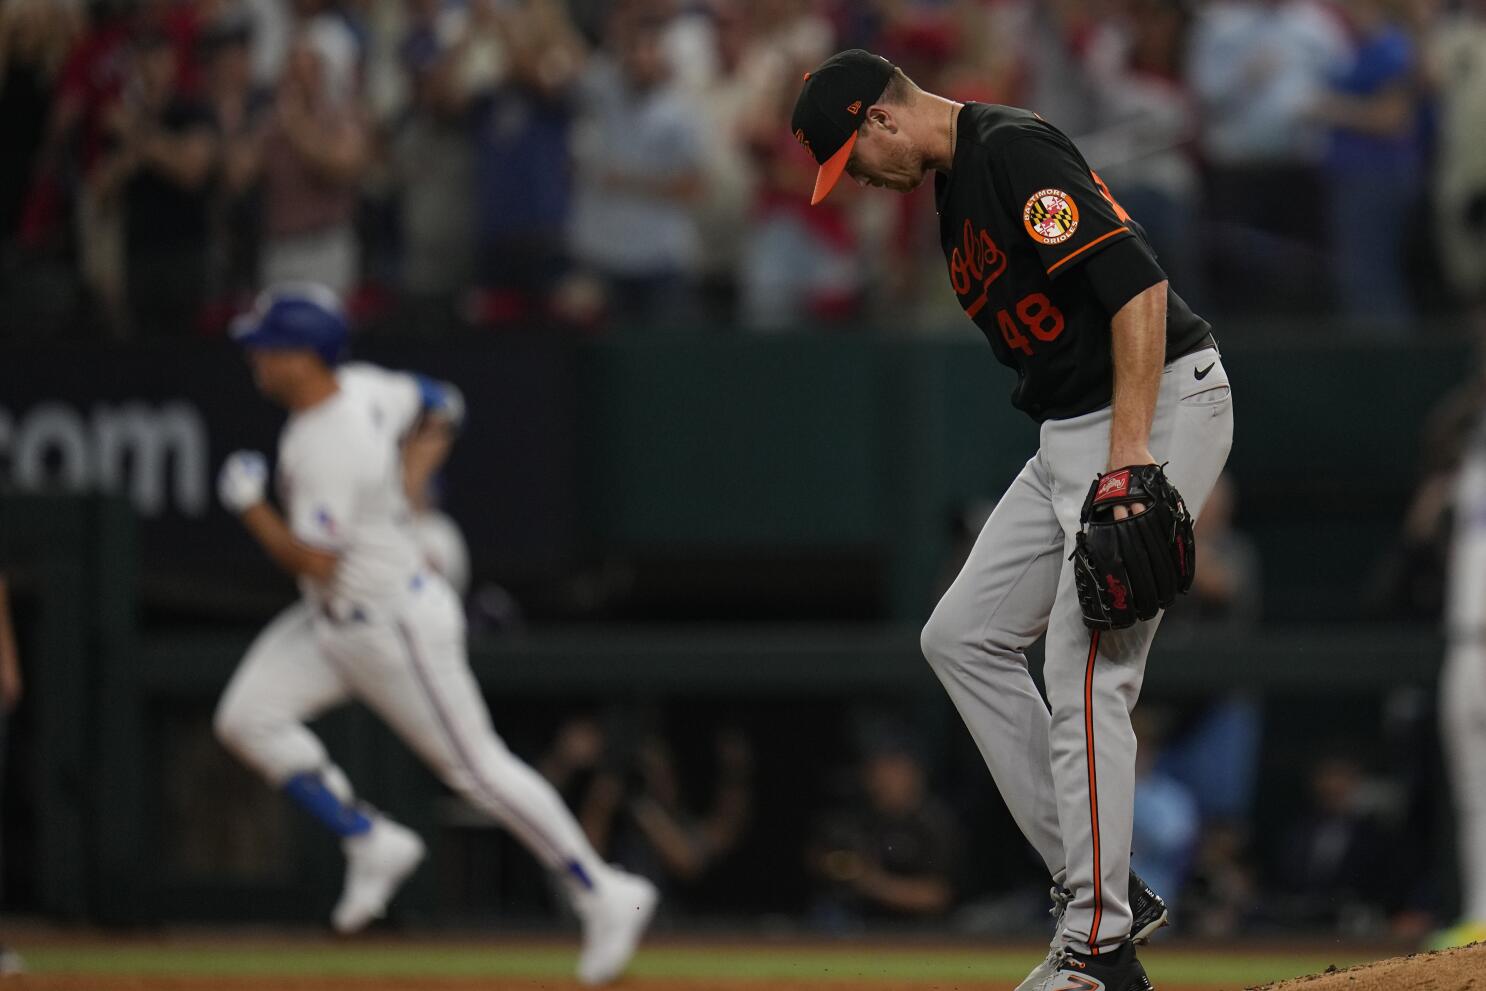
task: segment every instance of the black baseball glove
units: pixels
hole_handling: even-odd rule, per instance
[[[1122,629],[1151,618],[1191,587],[1195,566],[1192,520],[1179,493],[1166,477],[1162,465],[1132,465],[1100,475],[1093,481],[1081,511],[1080,528],[1072,557],[1075,582],[1086,625],[1092,629]],[[1115,520],[1114,506],[1144,503],[1143,511]]]

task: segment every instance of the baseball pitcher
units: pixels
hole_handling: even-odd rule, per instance
[[[1052,875],[1057,924],[1051,952],[1019,987],[1019,991],[1151,991],[1134,946],[1166,922],[1165,905],[1129,872],[1136,746],[1130,718],[1161,611],[1190,586],[1194,565],[1191,524],[1227,459],[1233,426],[1229,384],[1210,329],[1170,288],[1144,235],[1065,135],[1033,113],[1012,107],[955,102],[922,90],[889,61],[863,50],[840,52],[806,76],[790,123],[795,136],[820,166],[811,203],[819,203],[844,173],[860,184],[910,192],[933,171],[941,238],[952,287],[964,311],[985,334],[997,358],[1019,373],[1010,401],[1040,424],[1040,446],[996,506],[964,566],[923,629],[922,649],[972,734],[1013,816]],[[1046,634],[1046,704],[1036,689],[1023,652]]]
[[[277,478],[280,512],[264,498],[269,471],[263,456],[242,450],[228,457],[219,476],[219,496],[275,562],[298,579],[303,598],[273,621],[253,643],[219,702],[214,729],[226,747],[342,840],[347,866],[345,887],[331,919],[338,932],[355,932],[383,913],[393,893],[425,856],[418,835],[361,801],[305,722],[353,697],[371,708],[456,792],[500,821],[563,882],[584,928],[578,975],[587,984],[607,983],[622,974],[653,912],[658,897],[649,882],[604,864],[547,781],[510,752],[495,731],[466,657],[463,612],[448,582],[427,567],[412,534],[399,441],[425,417],[457,426],[464,406],[457,390],[446,384],[365,364],[341,364],[347,328],[334,293],[318,285],[291,285],[268,290],[234,329],[262,393],[290,413],[280,439]]]

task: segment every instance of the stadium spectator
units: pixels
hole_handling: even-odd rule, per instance
[[[1308,772],[1309,807],[1286,830],[1275,872],[1276,889],[1285,894],[1271,903],[1279,921],[1291,925],[1350,930],[1373,928],[1381,921],[1387,902],[1398,892],[1390,866],[1389,835],[1381,816],[1370,804],[1363,769],[1344,744],[1329,755],[1316,760]]]
[[[1192,864],[1187,886],[1182,894],[1189,907],[1189,917],[1180,924],[1187,934],[1208,938],[1232,938],[1250,924],[1255,913],[1256,894],[1259,890],[1249,854],[1249,830],[1232,824],[1209,824],[1204,827]]]
[[[1066,134],[1082,134],[1092,129],[1094,122],[1093,90],[1081,62],[1096,27],[1107,14],[1106,4],[1092,4],[1082,0],[1006,0],[991,7],[994,35],[1008,40],[1015,53],[1017,85],[1024,105],[1045,117]],[[1026,39],[1036,39],[1029,45]]]
[[[69,269],[61,259],[64,201],[58,170],[44,166],[43,155],[52,96],[66,58],[84,24],[78,4],[48,0],[15,0],[0,6],[0,131],[6,138],[0,145],[0,302],[12,326],[1,333],[55,323],[77,295],[75,286],[67,284]],[[63,280],[61,287],[54,284],[58,274]]]
[[[352,5],[333,0],[236,0],[252,25],[252,64],[255,83],[260,86],[274,87],[282,77],[288,65],[298,36],[311,28],[337,34],[337,46],[349,45],[354,49],[361,47],[344,13]]]
[[[405,314],[410,327],[425,327],[436,321],[448,322],[456,297],[473,279],[474,225],[469,206],[475,190],[473,151],[468,131],[469,96],[459,69],[470,46],[469,16],[462,10],[446,6],[441,0],[420,0],[407,4],[410,21],[398,50],[408,83],[410,101],[403,119],[395,123],[388,150],[396,197],[397,225],[401,241],[399,287],[406,303]]]
[[[490,323],[546,319],[552,307],[552,298],[569,269],[568,234],[573,198],[570,145],[580,77],[587,56],[585,47],[557,0],[530,0],[489,12],[489,30],[503,53],[504,69],[475,95],[473,114],[475,196],[478,250],[477,281],[485,291],[477,316]],[[601,161],[612,153],[608,147],[598,154]],[[605,140],[624,140],[611,132]]]
[[[216,315],[213,324],[221,324],[223,319],[242,310],[258,282],[259,227],[257,220],[262,206],[261,189],[257,180],[256,153],[272,110],[272,93],[253,84],[251,65],[252,22],[245,17],[229,17],[212,24],[203,36],[207,99],[220,140],[220,161],[212,206],[211,298]]]
[[[1262,740],[1263,712],[1259,698],[1235,691],[1172,709],[1162,728],[1162,748],[1153,770],[1158,779],[1181,787],[1190,798],[1201,828],[1193,847],[1185,851],[1187,878],[1199,896],[1190,903],[1202,906],[1191,928],[1212,935],[1231,932],[1244,922],[1252,889],[1249,843]],[[1194,528],[1201,564],[1186,602],[1162,621],[1174,644],[1211,642],[1215,638],[1252,635],[1260,624],[1262,600],[1262,567],[1253,538],[1233,526],[1235,494],[1232,478],[1225,473],[1214,487]]]
[[[1234,526],[1236,492],[1232,476],[1225,473],[1214,487],[1193,529],[1202,561],[1186,604],[1163,620],[1163,628],[1177,630],[1181,638],[1210,634],[1215,628],[1231,634],[1251,632],[1258,626],[1262,605],[1262,564],[1257,546],[1251,537]]]
[[[262,176],[264,203],[260,284],[270,285],[286,281],[313,281],[344,294],[354,287],[359,277],[360,252],[354,225],[358,185],[370,161],[369,131],[356,91],[356,47],[344,28],[323,17],[310,22],[295,39],[276,94],[272,116],[258,151],[257,167]]]
[[[20,233],[23,217],[44,142],[50,103],[63,63],[83,22],[76,5],[45,0],[13,0],[0,8],[0,127],[7,138],[0,147],[0,244],[12,245]]]
[[[690,110],[702,130],[702,193],[695,208],[700,231],[742,231],[748,226],[757,178],[749,144],[761,136],[757,104],[760,85],[774,85],[759,75],[758,14],[741,0],[708,0],[699,15],[678,18],[668,38],[668,50],[682,49],[675,59],[688,68],[677,72],[689,100]],[[699,285],[709,320],[733,323],[738,291],[738,274],[745,237],[702,237],[697,261]]]
[[[1185,57],[1192,16],[1187,0],[1124,0],[1123,16],[1108,20],[1094,30],[1083,62],[1095,92],[1095,129],[1079,139],[1079,146],[1121,203],[1145,229],[1167,275],[1189,303],[1201,310],[1202,287],[1201,240],[1199,229],[1201,186],[1194,152],[1198,121],[1185,77]]]
[[[1202,8],[1194,28],[1188,65],[1202,120],[1201,146],[1207,167],[1206,199],[1209,225],[1207,261],[1211,299],[1225,312],[1281,311],[1310,315],[1326,311],[1325,246],[1326,220],[1317,208],[1296,209],[1296,203],[1325,204],[1320,171],[1326,136],[1324,127],[1310,116],[1348,50],[1344,26],[1320,0],[1216,0]]]
[[[92,7],[87,27],[77,39],[64,64],[52,104],[45,143],[40,156],[38,186],[26,238],[32,244],[51,238],[64,219],[74,220],[78,274],[99,309],[101,321],[112,334],[120,333],[125,325],[122,226],[117,203],[102,195],[96,181],[98,167],[106,152],[108,137],[104,121],[120,98],[130,62],[128,48],[134,10],[126,0],[107,0]],[[80,179],[75,190],[67,187],[74,174]]]
[[[1316,105],[1316,118],[1332,126],[1325,166],[1325,187],[1329,216],[1333,282],[1344,313],[1355,326],[1394,337],[1409,330],[1412,313],[1404,271],[1403,251],[1408,218],[1423,211],[1421,200],[1422,163],[1415,118],[1418,60],[1415,43],[1396,15],[1393,0],[1347,0],[1346,9],[1356,41],[1349,66],[1333,80],[1331,91]]]
[[[1440,103],[1438,149],[1434,187],[1434,211],[1440,256],[1452,286],[1463,299],[1486,310],[1486,143],[1480,140],[1482,121],[1486,121],[1486,0],[1467,0],[1455,14],[1441,20],[1430,39],[1430,75],[1436,86]]]
[[[132,333],[153,336],[177,336],[195,332],[204,299],[208,269],[209,183],[217,162],[218,140],[211,112],[202,102],[178,94],[179,55],[169,36],[148,30],[135,36],[129,53],[130,73],[121,97],[104,122],[111,143],[95,174],[95,186],[106,199],[118,198],[124,226],[124,281],[129,327]]]
[[[11,715],[23,697],[23,683],[16,640],[11,618],[7,580],[4,573],[0,571],[0,777],[3,777],[4,762],[8,725]],[[0,943],[0,977],[24,971],[24,962],[18,953]]]
[[[808,9],[775,3],[756,13],[749,72],[753,81],[751,144],[758,180],[739,273],[739,320],[746,329],[768,332],[845,319],[856,311],[864,283],[857,234],[852,222],[851,196],[830,199],[813,208],[802,194],[812,187],[816,165],[789,134],[788,121],[798,79],[828,54],[833,42],[830,26]]]
[[[1160,758],[1163,752],[1164,714],[1148,705],[1132,714],[1138,745],[1132,832],[1132,867],[1149,886],[1161,893],[1174,917],[1181,918],[1182,896],[1201,835],[1201,817],[1196,796],[1185,782],[1162,769]]]
[[[721,729],[713,736],[712,788],[708,808],[693,808],[686,800],[675,750],[656,726],[647,726],[648,718],[629,713],[601,722],[586,716],[567,721],[538,767],[568,799],[595,848],[607,858],[647,877],[666,893],[668,903],[701,880],[738,847],[748,832],[753,806],[753,749],[747,738],[737,730]]]
[[[1367,590],[1365,615],[1384,621],[1436,622],[1442,616],[1446,565],[1452,523],[1451,510],[1454,486],[1467,443],[1486,409],[1486,314],[1479,314],[1474,340],[1476,360],[1463,382],[1439,398],[1430,408],[1420,433],[1418,474],[1398,531],[1375,568]]]
[[[571,250],[585,277],[594,281],[610,320],[626,326],[683,326],[692,315],[694,270],[700,242],[691,210],[701,190],[702,133],[681,92],[672,84],[663,46],[665,19],[639,2],[621,3],[609,19],[606,49],[591,60],[582,79],[578,103],[582,115],[572,142],[576,180],[570,232]],[[730,232],[709,232],[709,236],[731,236]]]
[[[857,793],[850,802],[826,814],[807,850],[807,867],[818,888],[812,914],[817,924],[831,931],[852,931],[868,919],[928,920],[944,916],[953,905],[963,846],[962,828],[953,813],[929,791],[927,770],[911,743],[895,734],[883,733],[868,741],[866,755],[858,770]]]

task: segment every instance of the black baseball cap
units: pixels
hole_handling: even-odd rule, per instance
[[[791,128],[795,137],[820,165],[810,204],[817,205],[827,196],[840,177],[851,154],[865,111],[881,97],[893,75],[896,66],[884,58],[859,48],[838,53],[804,76],[804,83],[793,110]]]

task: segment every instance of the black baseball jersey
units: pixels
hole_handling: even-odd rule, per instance
[[[1080,415],[1109,405],[1112,392],[1111,316],[1084,270],[1087,260],[1130,239],[1153,258],[1143,231],[1122,208],[1065,135],[1029,111],[1004,106],[969,103],[958,113],[956,146],[951,172],[935,177],[942,243],[952,284],[964,311],[987,336],[998,360],[1018,371],[1019,379],[1011,403],[1039,421]],[[1168,360],[1195,348],[1211,329],[1172,291],[1168,300],[1166,347]]]

